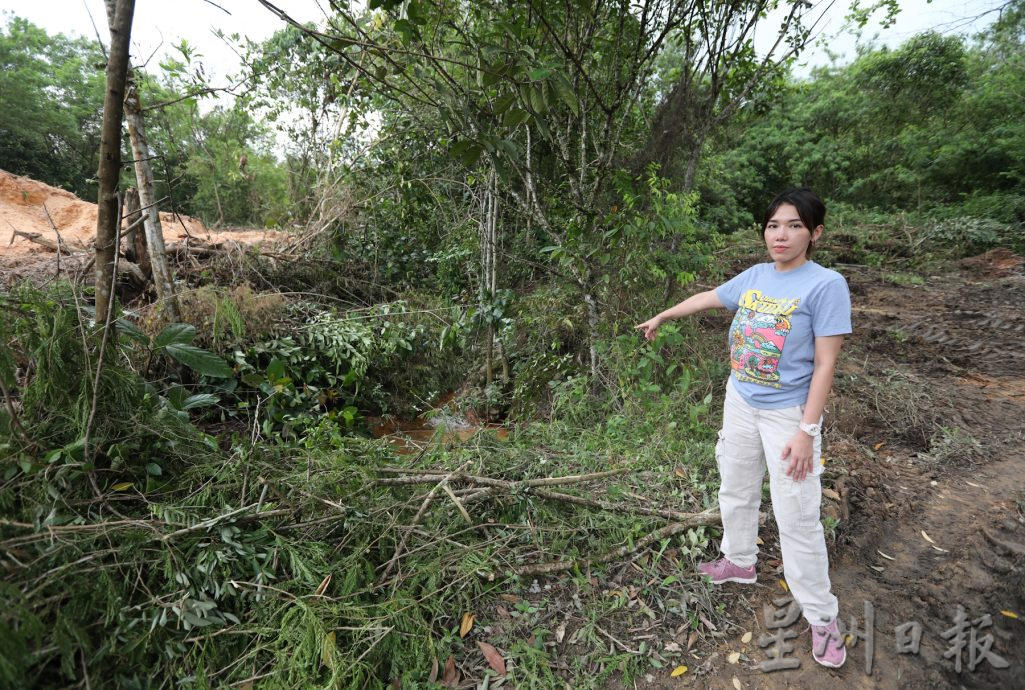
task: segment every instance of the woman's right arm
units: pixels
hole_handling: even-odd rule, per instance
[[[642,330],[647,340],[653,340],[660,325],[667,321],[682,318],[701,311],[725,307],[714,290],[709,290],[692,296],[643,323],[639,324],[634,328]]]

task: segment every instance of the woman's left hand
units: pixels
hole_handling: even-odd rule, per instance
[[[785,474],[792,477],[794,481],[802,481],[813,469],[813,438],[802,431],[798,431],[782,450],[781,460],[790,460]]]

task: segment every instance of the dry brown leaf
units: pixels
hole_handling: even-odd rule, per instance
[[[562,621],[557,627],[555,631],[555,637],[557,643],[561,643],[565,637],[566,629],[566,621]]]
[[[713,631],[717,631],[717,627],[707,619],[704,615],[699,613],[699,620],[708,628]]]
[[[742,643],[746,644],[750,642],[752,640],[752,636],[753,636],[752,632],[748,631],[743,635],[741,639]]]
[[[689,650],[693,645],[696,641],[699,635],[696,629],[689,634],[687,642],[687,649]]]
[[[756,537],[756,544],[761,545],[763,545],[764,544],[763,540],[759,537]]]
[[[323,580],[318,587],[315,592],[314,596],[318,597],[323,596],[330,583],[332,579],[332,574],[328,574]]]
[[[504,593],[499,595],[499,599],[513,604],[517,603],[521,600],[517,595]]]
[[[735,689],[738,690],[742,690],[742,685],[740,680],[735,676],[732,679],[732,683]]]
[[[500,605],[496,605],[496,611],[497,615],[501,618],[506,619],[510,618],[510,614],[506,608]]]
[[[733,652],[728,655],[727,659],[728,663],[733,664],[738,664],[740,657],[740,652]]]
[[[686,478],[686,472],[683,468],[679,467],[678,467],[674,469],[674,474],[678,477],[682,478]]]
[[[443,677],[441,683],[442,686],[450,688],[455,688],[459,685],[460,675],[456,667],[454,657],[450,655],[446,662]]]
[[[463,638],[467,635],[472,628],[475,618],[474,614],[468,612],[463,615],[460,626],[459,633],[460,637]]]
[[[895,558],[877,549],[877,553],[884,558],[888,560],[894,561],[896,559]]]
[[[494,646],[484,642],[478,641],[477,643],[484,655],[490,667],[501,676],[506,676],[506,665],[503,657]]]
[[[432,658],[432,664],[431,671],[428,678],[428,683],[435,683],[437,680],[439,672],[439,664],[437,658]]]
[[[826,497],[839,502],[841,499],[839,494],[834,490],[827,488],[822,488],[822,494]]]
[[[873,446],[873,449],[877,451],[885,445],[886,445],[886,441],[883,441],[878,443]]]

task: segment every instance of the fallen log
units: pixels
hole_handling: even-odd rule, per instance
[[[70,255],[72,251],[66,244],[57,242],[43,237],[41,233],[36,233],[13,230],[12,242],[15,237],[21,237],[31,242],[46,248],[51,251],[55,252],[59,252],[66,255]]]

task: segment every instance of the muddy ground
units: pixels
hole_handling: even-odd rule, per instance
[[[802,619],[789,628],[800,668],[766,673],[757,667],[769,657],[756,643],[766,629],[763,607],[783,595],[778,545],[771,522],[761,531],[764,541],[757,586],[725,585],[721,590],[729,605],[725,616],[737,625],[715,643],[694,648],[689,672],[674,680],[655,679],[650,687],[753,688],[1025,688],[1025,347],[1025,276],[1012,256],[1012,261],[966,261],[954,272],[927,278],[922,285],[889,283],[878,270],[860,268],[847,271],[854,302],[854,334],[845,348],[828,414],[825,485],[835,493],[824,501],[824,515],[839,521],[831,547],[831,578],[848,628],[852,615],[863,632],[866,601],[874,607],[874,654],[871,676],[866,671],[866,644],[863,639],[848,649],[848,662],[840,671],[821,668],[810,657],[810,633]],[[915,620],[923,629],[919,653],[897,654],[895,627]],[[948,655],[954,640],[943,636],[954,624],[960,605],[968,618],[960,674],[955,670],[957,651]],[[974,671],[969,671],[973,621],[978,645],[992,638],[991,650],[1010,665],[998,670],[977,652]],[[741,643],[748,630],[753,634],[750,643]]]

